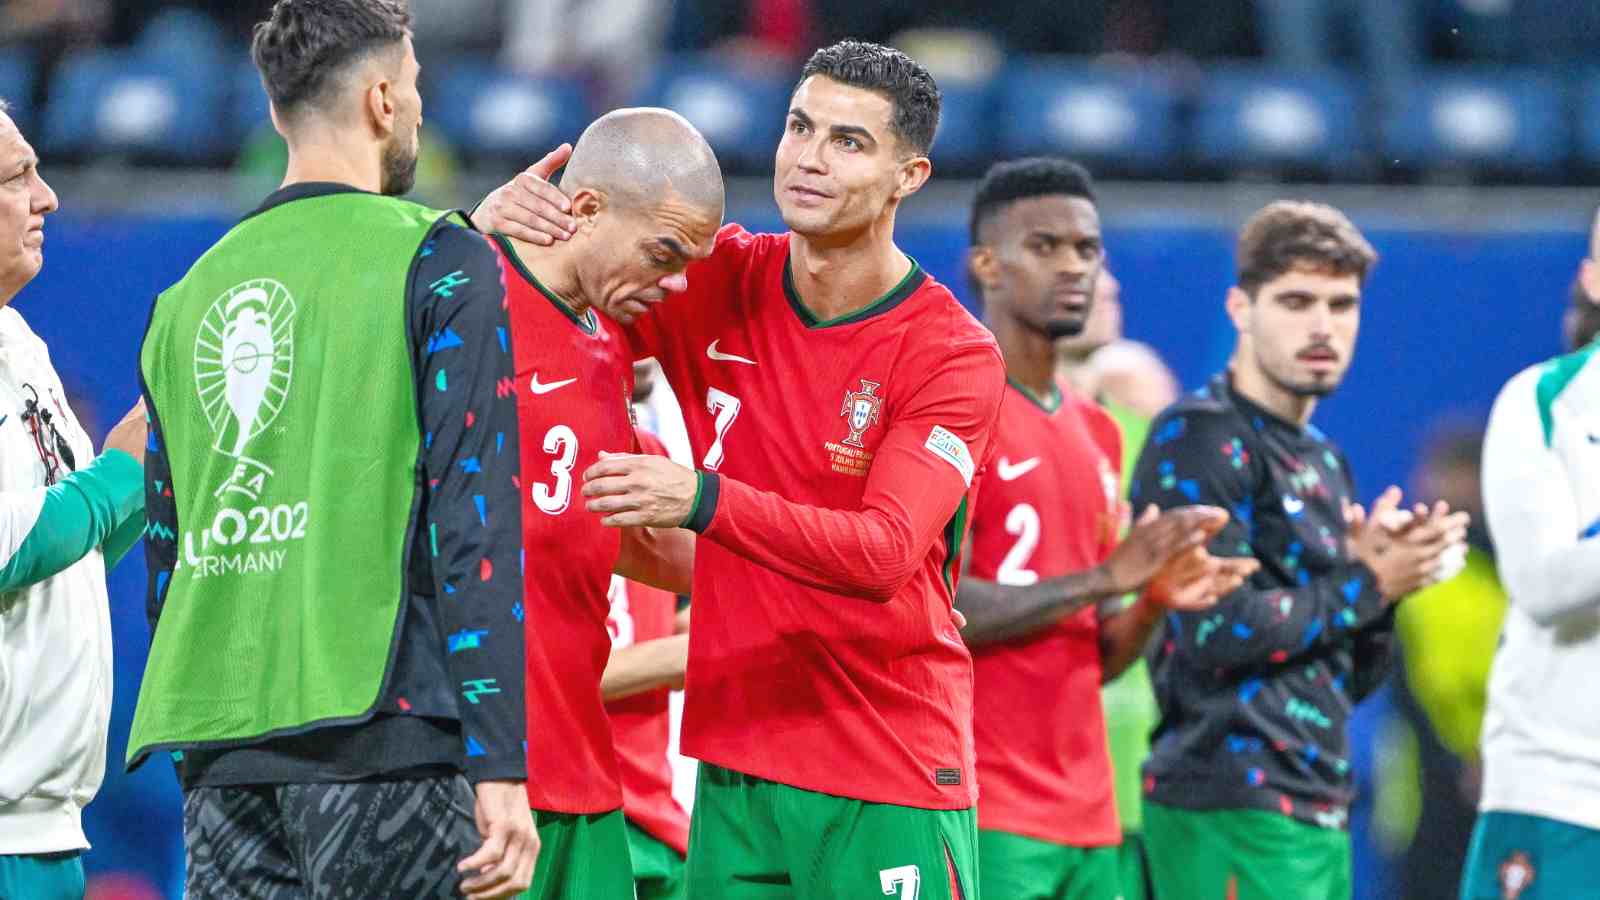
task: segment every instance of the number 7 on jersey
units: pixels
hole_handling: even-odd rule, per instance
[[[702,466],[709,471],[716,471],[724,459],[724,439],[739,413],[741,404],[738,398],[711,386],[707,392],[706,406],[708,411],[715,415],[715,439],[703,457]]]

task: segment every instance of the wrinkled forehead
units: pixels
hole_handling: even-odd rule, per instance
[[[669,238],[678,244],[689,258],[701,258],[710,254],[715,235],[722,222],[723,208],[694,202],[679,192],[669,190],[659,201],[648,208],[643,216],[653,236]]]

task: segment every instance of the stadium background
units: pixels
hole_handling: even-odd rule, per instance
[[[756,230],[781,228],[770,195],[770,162],[793,72],[809,47],[845,34],[895,42],[934,67],[947,97],[932,185],[906,207],[897,235],[903,247],[961,295],[970,179],[992,160],[1048,151],[1080,158],[1099,175],[1110,263],[1122,283],[1127,335],[1155,346],[1187,389],[1223,365],[1233,339],[1221,303],[1232,276],[1232,232],[1250,211],[1281,195],[1326,200],[1346,209],[1383,255],[1367,289],[1360,347],[1346,384],[1314,419],[1348,449],[1363,494],[1413,482],[1421,446],[1440,427],[1481,425],[1497,388],[1514,371],[1559,349],[1558,324],[1594,209],[1600,166],[1600,68],[1592,68],[1600,5],[1581,0],[1116,0],[915,4],[866,0],[414,0],[427,117],[419,197],[436,205],[466,206],[608,107],[645,101],[680,109],[708,134],[730,176],[729,218]],[[243,40],[267,4],[11,0],[0,8],[0,87],[63,203],[49,225],[45,271],[15,302],[47,343],[91,433],[99,435],[136,399],[136,355],[150,301],[281,176],[282,157]],[[142,559],[135,553],[110,576],[118,673],[107,783],[89,810],[91,898],[127,900],[179,896],[183,868],[176,779],[164,760],[129,777],[119,766],[146,648]],[[1394,899],[1424,794],[1414,752],[1428,726],[1386,690],[1360,710],[1353,734],[1362,796],[1354,820],[1357,897]]]

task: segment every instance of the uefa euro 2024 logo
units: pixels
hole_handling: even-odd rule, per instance
[[[213,496],[236,491],[255,501],[274,470],[264,462],[245,456],[246,447],[276,419],[284,404],[291,383],[294,358],[293,327],[297,307],[285,286],[271,279],[254,279],[240,284],[223,293],[205,314],[196,338],[194,360],[197,391],[208,421],[216,436],[215,449],[235,460],[235,466]]]

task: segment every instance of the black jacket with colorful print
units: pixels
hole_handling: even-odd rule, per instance
[[[1315,428],[1284,421],[1235,392],[1227,375],[1219,375],[1206,387],[1168,407],[1152,425],[1129,490],[1134,507],[1209,504],[1228,510],[1231,519],[1208,548],[1216,556],[1254,556],[1262,567],[1245,585],[1205,612],[1169,613],[1150,648],[1149,659],[1161,715],[1143,777],[1147,799],[1163,805],[1197,810],[1252,809],[1275,811],[1323,827],[1344,828],[1352,794],[1346,724],[1354,704],[1374,691],[1390,668],[1394,612],[1378,592],[1372,571],[1351,556],[1345,538],[1343,502],[1356,500],[1347,462],[1338,448]]]

